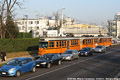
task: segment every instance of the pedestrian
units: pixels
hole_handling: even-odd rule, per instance
[[[6,60],[6,53],[2,48],[1,55],[1,60],[2,62]]]

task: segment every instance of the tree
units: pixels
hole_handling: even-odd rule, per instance
[[[0,28],[1,38],[5,38],[5,27],[4,20],[5,16],[4,18],[5,6],[5,0],[1,0],[3,1],[0,1]]]
[[[15,7],[15,5],[19,6],[21,8],[21,2],[18,2],[18,0],[2,0],[0,1],[0,32],[1,32],[1,38],[5,38],[5,36],[7,31],[7,34],[11,35],[11,33],[9,33],[10,31],[8,31],[10,29],[7,27],[7,25],[5,25],[5,20],[8,21],[8,19],[11,19],[12,20],[12,18],[13,17],[12,14],[14,12],[14,7]],[[6,23],[9,23],[9,22],[6,22]],[[11,26],[8,26],[11,27]],[[13,27],[13,28],[15,28]],[[11,17],[11,18],[10,18]],[[11,22],[11,21],[10,21]],[[7,29],[8,29],[8,30]],[[15,29],[14,29],[15,30]]]
[[[60,25],[59,24],[60,18],[59,11],[55,12],[54,11],[53,15],[55,18],[55,24],[57,28],[59,34]]]
[[[18,36],[19,30],[17,26],[14,22],[12,18],[10,17],[12,16],[8,16],[6,22],[6,26],[5,24],[6,28],[6,33],[5,37],[8,38],[17,38]]]

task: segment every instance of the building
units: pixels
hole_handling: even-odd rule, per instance
[[[109,20],[108,22],[109,36],[112,36],[113,38],[117,38],[117,40],[120,40],[120,12],[115,15],[113,20]]]
[[[68,34],[72,33],[73,34],[75,35],[73,36],[79,36],[88,35],[97,36],[101,35],[105,36],[109,36],[107,35],[108,31],[107,29],[102,30],[104,29],[97,27],[99,28],[81,28],[77,27],[79,28],[63,28],[65,29],[65,33]]]
[[[64,26],[64,28],[99,28],[99,26],[95,25],[83,24],[74,24],[70,25]]]
[[[33,32],[33,37],[36,37],[43,36],[43,31],[46,29],[48,29],[48,27],[52,27],[55,26],[55,20],[50,19],[52,20],[49,19],[49,18],[41,18],[37,19],[19,19],[14,21],[17,23],[19,30],[19,32],[27,32],[27,33],[31,31]]]

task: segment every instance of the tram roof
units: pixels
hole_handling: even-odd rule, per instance
[[[71,40],[84,39],[92,39],[105,38],[112,38],[110,37],[41,37],[39,41],[43,41],[41,42],[47,41],[60,40]]]

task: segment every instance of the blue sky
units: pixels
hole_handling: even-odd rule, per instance
[[[26,14],[30,17],[28,18],[34,18],[36,14],[37,16],[38,14],[46,16],[51,16],[53,12],[55,12],[60,9],[65,8],[65,10],[63,11],[66,16],[71,17],[78,20],[82,22],[90,23],[93,24],[91,23],[101,24],[101,22],[105,22],[103,23],[107,24],[107,20],[112,19],[113,19],[115,14],[118,12],[120,12],[120,0],[26,0],[23,5],[22,7],[26,9],[19,10],[21,9],[18,9],[16,10],[17,16],[15,17],[19,18],[23,18],[23,15]]]

